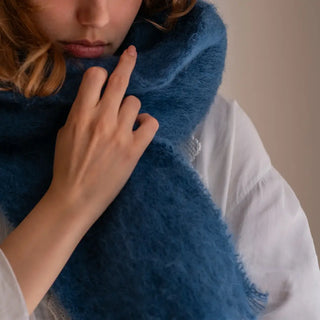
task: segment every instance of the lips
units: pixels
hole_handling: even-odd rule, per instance
[[[79,44],[87,46],[95,46],[102,45],[106,45],[108,44],[102,41],[98,41],[90,42],[89,40],[83,39],[85,40],[81,40],[69,42],[62,42],[67,44],[70,43],[75,44]]]
[[[80,40],[71,43],[63,42],[64,49],[73,55],[77,57],[90,58],[96,58],[100,56],[104,53],[105,48],[108,44],[105,43],[101,41],[90,42],[86,40]]]

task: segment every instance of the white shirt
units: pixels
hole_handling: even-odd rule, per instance
[[[269,301],[266,309],[259,319],[264,320],[320,320],[320,274],[317,256],[306,216],[293,190],[273,166],[255,127],[247,115],[235,100],[228,101],[218,93],[204,121],[199,123],[187,145],[183,149],[187,151],[191,162],[209,191],[213,200],[221,209],[224,218],[233,235],[236,246],[251,281],[255,283],[260,290],[269,292]],[[35,320],[68,319],[61,304],[49,290],[30,317],[20,288],[13,271],[1,248],[0,251],[0,320]],[[0,211],[0,241],[14,228],[9,226],[6,217]]]

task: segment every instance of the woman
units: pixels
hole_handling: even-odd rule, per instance
[[[1,281],[5,289],[1,294],[1,319],[40,319],[49,319],[58,315],[68,317],[67,312],[51,293],[50,288],[83,237],[115,199],[128,180],[140,158],[155,136],[162,123],[148,113],[138,113],[143,104],[135,95],[128,96],[121,102],[137,60],[137,54],[129,55],[130,48],[122,55],[122,44],[138,14],[148,16],[158,8],[152,1],[144,3],[140,0],[120,1],[80,1],[34,0],[31,4],[42,6],[41,10],[33,12],[31,16],[21,3],[14,1],[4,1],[1,5],[1,46],[6,47],[8,38],[12,48],[24,55],[26,47],[39,53],[28,56],[22,69],[14,74],[15,58],[5,50],[2,56],[1,78],[7,91],[12,83],[27,97],[49,95],[62,85],[64,68],[59,53],[81,58],[94,58],[121,54],[120,61],[114,72],[115,76],[99,99],[100,92],[107,78],[111,79],[111,74],[104,68],[92,68],[86,72],[65,124],[58,132],[56,143],[52,182],[44,195],[34,208],[10,235],[8,222],[2,213],[1,274]],[[293,191],[273,167],[256,131],[250,120],[235,101],[229,102],[217,95],[204,119],[198,124],[191,137],[182,148],[190,158],[190,162],[202,178],[213,199],[219,206],[231,230],[249,275],[262,291],[269,293],[268,304],[261,319],[319,319],[320,311],[316,302],[320,296],[320,279],[317,259],[307,220]],[[196,3],[178,2],[172,1],[174,18],[187,15]],[[41,83],[40,75],[48,58],[46,53],[55,54],[55,63],[49,78]],[[20,37],[12,38],[12,28],[5,16],[15,17],[21,23],[14,24]],[[83,39],[93,42],[102,41],[98,47],[80,45],[73,42]],[[136,131],[129,130],[137,120],[141,124]],[[31,76],[26,72],[33,64],[37,66]],[[103,123],[101,110],[105,105],[105,117]],[[56,51],[49,51],[48,39],[51,44]],[[176,19],[166,26],[173,27]],[[20,15],[13,15],[14,9]]]

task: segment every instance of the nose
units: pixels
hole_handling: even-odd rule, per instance
[[[82,1],[82,3],[79,7],[77,11],[77,18],[80,24],[87,27],[100,28],[104,27],[109,21],[109,16],[108,3],[110,1],[104,0],[91,0],[89,1]]]

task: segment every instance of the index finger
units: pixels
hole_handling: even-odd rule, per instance
[[[101,99],[97,106],[100,108],[101,116],[106,113],[107,108],[108,110],[108,116],[117,116],[118,114],[121,103],[128,86],[131,74],[135,66],[137,54],[134,46],[130,45],[127,50],[124,51],[121,56],[118,64],[112,73],[109,77],[105,90]],[[133,56],[128,53],[131,46],[135,52]]]

